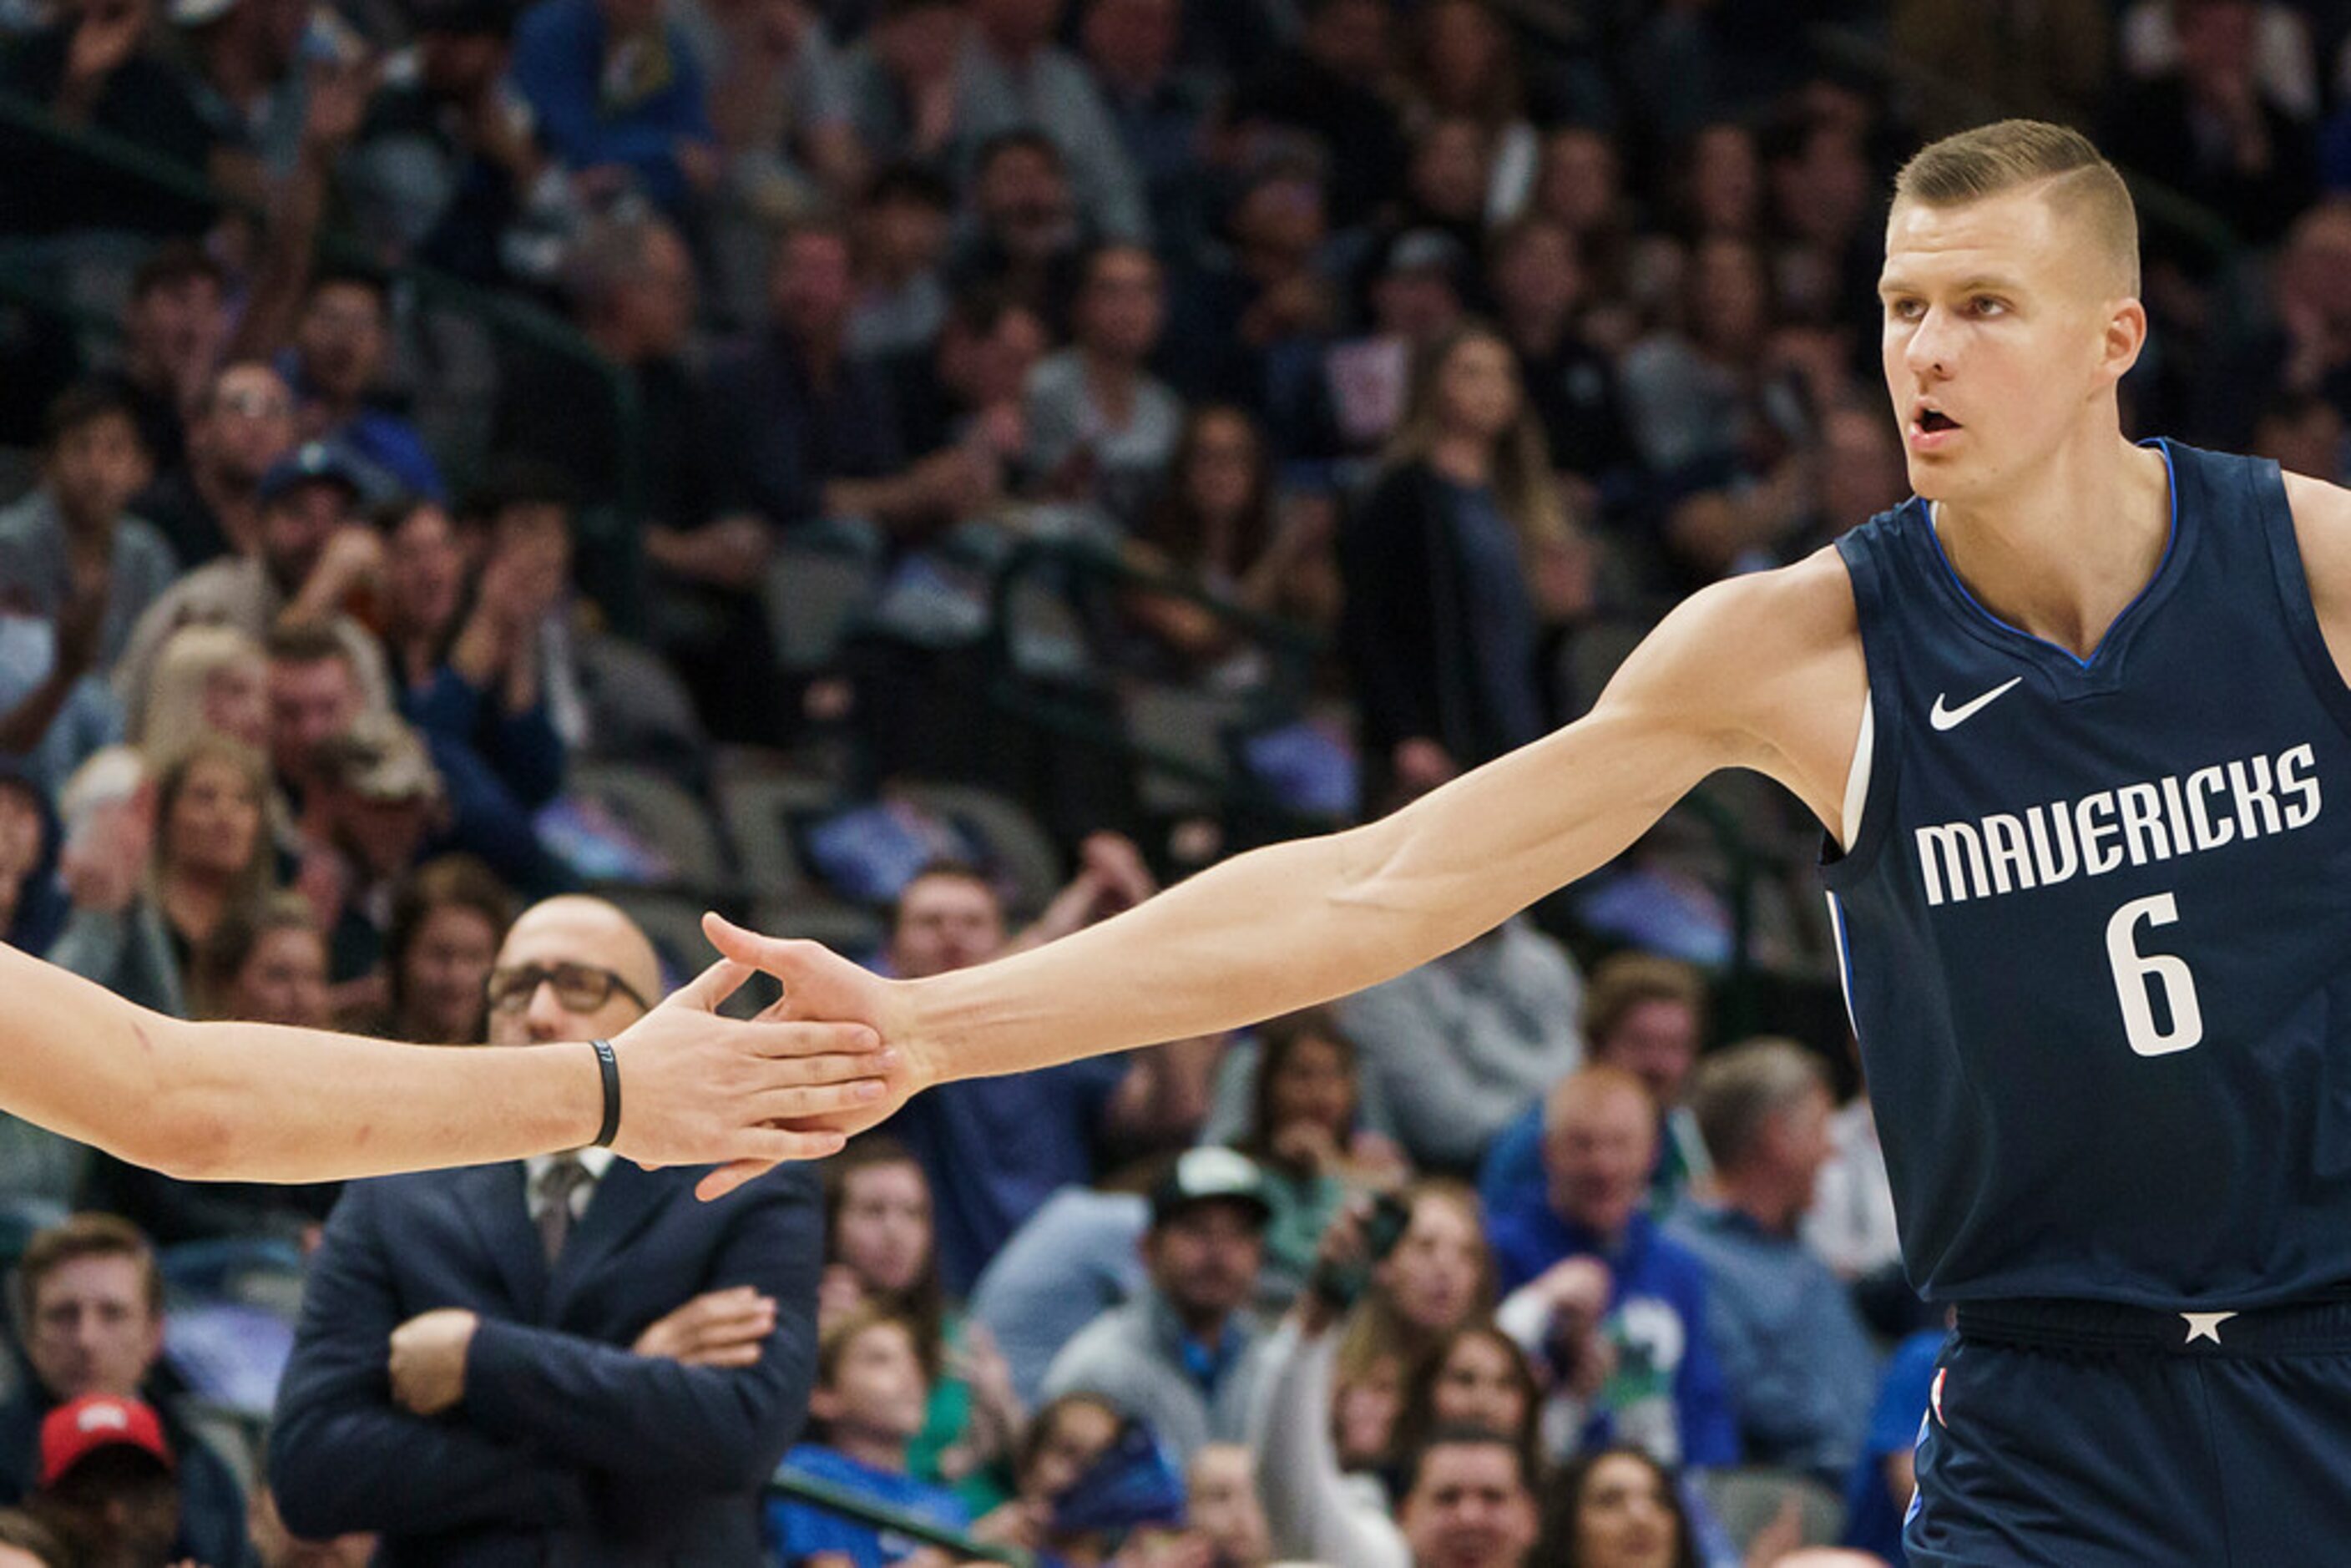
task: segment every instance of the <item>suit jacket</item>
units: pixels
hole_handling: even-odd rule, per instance
[[[817,1179],[807,1167],[785,1167],[713,1204],[692,1196],[701,1169],[644,1170],[614,1161],[550,1273],[527,1206],[520,1162],[351,1183],[314,1259],[295,1349],[280,1387],[271,1444],[270,1475],[287,1525],[304,1537],[379,1531],[383,1565],[693,1564],[699,1568],[761,1563],[758,1493],[800,1428],[813,1374],[822,1228]],[[695,1368],[636,1355],[627,1348],[646,1326],[700,1292],[749,1283],[778,1301],[777,1324],[755,1368]],[[463,1402],[435,1419],[411,1416],[390,1399],[388,1335],[407,1318],[444,1306],[472,1309],[482,1320],[469,1350]]]

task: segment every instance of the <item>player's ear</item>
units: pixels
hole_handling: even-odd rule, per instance
[[[2108,302],[2102,337],[2101,368],[2109,382],[2118,382],[2136,363],[2145,345],[2149,329],[2145,307],[2137,298],[2126,297]]]

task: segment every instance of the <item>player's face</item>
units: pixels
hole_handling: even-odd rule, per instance
[[[1575,1519],[1577,1561],[1609,1563],[1614,1568],[1668,1568],[1676,1560],[1678,1542],[1676,1521],[1660,1476],[1649,1466],[1629,1456],[1616,1455],[1599,1461],[1586,1479]]]
[[[26,1350],[41,1383],[61,1401],[96,1393],[132,1398],[162,1349],[162,1317],[151,1308],[138,1260],[118,1253],[75,1258],[53,1269],[42,1280],[32,1302]]]
[[[2043,471],[2050,457],[2112,404],[2103,400],[2135,357],[2145,318],[2136,301],[2114,298],[2088,227],[2028,189],[1949,208],[1899,202],[1890,217],[1880,292],[1883,308],[1882,358],[1888,392],[1904,435],[1910,483],[1922,497],[1962,504],[1996,499]]]

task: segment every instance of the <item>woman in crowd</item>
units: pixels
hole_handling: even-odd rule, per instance
[[[222,736],[266,755],[269,734],[266,656],[258,642],[233,625],[198,623],[181,628],[164,643],[150,676],[141,730],[131,738],[157,766],[166,766],[198,739],[210,736]]]
[[[451,853],[426,862],[411,874],[395,894],[385,942],[391,1009],[387,1034],[392,1038],[424,1043],[479,1043],[485,1037],[486,980],[514,913],[512,894],[485,865],[469,856]]]
[[[1008,1468],[1025,1418],[1007,1365],[985,1328],[947,1309],[940,1281],[929,1185],[922,1167],[902,1144],[878,1135],[861,1139],[829,1165],[826,1171],[826,1267],[820,1291],[820,1320],[831,1321],[869,1304],[883,1307],[912,1328],[931,1384],[925,1425],[909,1449],[910,1474],[953,1487],[977,1512],[1004,1500]]]
[[[1338,585],[1325,512],[1307,506],[1281,513],[1275,502],[1271,465],[1262,435],[1248,413],[1228,404],[1196,407],[1183,428],[1163,495],[1145,517],[1135,553],[1144,564],[1190,574],[1205,586],[1251,611],[1327,630],[1336,614]],[[1205,674],[1233,652],[1232,626],[1187,598],[1138,591],[1126,598],[1127,615],[1186,673]]]
[[[1552,1568],[1700,1568],[1695,1529],[1674,1477],[1646,1453],[1634,1447],[1603,1448],[1582,1456],[1562,1470],[1547,1491],[1549,1501],[1543,1532],[1531,1559]]]
[[[1440,339],[1416,366],[1406,410],[1380,478],[1341,531],[1340,553],[1346,590],[1342,641],[1361,705],[1366,764],[1400,796],[1410,797],[1542,734],[1550,723],[1542,659],[1552,632],[1583,610],[1588,597],[1587,559],[1552,473],[1541,431],[1522,394],[1513,352],[1489,327],[1469,324]]]
[[[151,837],[137,831],[135,813],[126,813],[110,831],[89,833],[74,860],[68,884],[76,907],[49,956],[59,966],[104,985],[120,996],[172,1016],[188,1017],[188,978],[193,956],[229,914],[252,908],[275,884],[275,853],[265,831],[266,777],[259,755],[225,737],[200,738],[165,768],[154,796],[152,866],[147,850]]]
[[[1426,119],[1458,118],[1476,123],[1486,141],[1491,166],[1484,212],[1494,220],[1514,215],[1527,202],[1540,160],[1540,142],[1527,117],[1528,91],[1518,52],[1507,26],[1484,0],[1437,0],[1421,7],[1416,20],[1416,46],[1410,55],[1412,108]]]
[[[1479,1321],[1456,1331],[1414,1367],[1405,1385],[1395,1431],[1395,1451],[1408,1454],[1435,1433],[1447,1427],[1473,1427],[1510,1437],[1530,1457],[1537,1455],[1541,1391],[1532,1365],[1515,1342],[1492,1323]]]
[[[1409,1174],[1393,1144],[1360,1127],[1361,1099],[1356,1049],[1327,1009],[1311,1009],[1270,1020],[1256,1030],[1258,1047],[1251,1119],[1236,1146],[1259,1162],[1273,1212],[1267,1228],[1259,1291],[1262,1300],[1286,1304],[1305,1283],[1322,1235],[1351,1194],[1391,1184]]]

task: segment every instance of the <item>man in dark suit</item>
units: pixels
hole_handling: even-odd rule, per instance
[[[801,1426],[812,1373],[821,1222],[817,1181],[808,1166],[783,1167],[711,1204],[693,1197],[700,1168],[647,1171],[590,1149],[575,1155],[356,1183],[348,1188],[315,1259],[294,1354],[279,1389],[269,1476],[287,1526],[305,1537],[379,1530],[384,1564],[757,1564],[760,1558],[757,1494]],[[499,1044],[604,1039],[646,1010],[659,986],[657,959],[641,930],[601,900],[563,896],[528,910],[508,934],[489,983],[489,1037]]]

